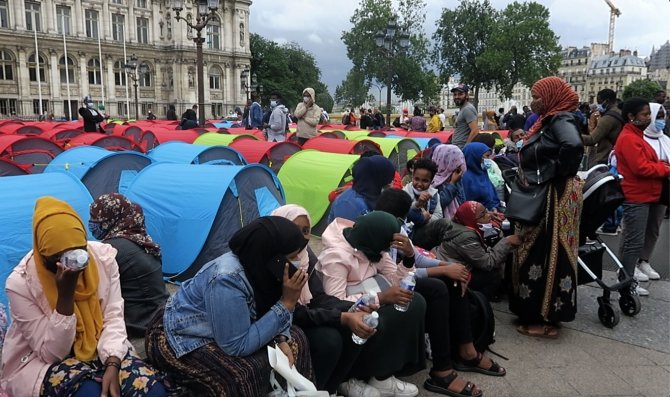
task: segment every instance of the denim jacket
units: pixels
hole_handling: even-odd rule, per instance
[[[179,291],[169,299],[165,307],[164,322],[166,337],[176,356],[180,357],[205,345],[214,342],[227,354],[233,356],[249,356],[267,344],[275,337],[280,334],[290,337],[290,328],[292,321],[292,314],[282,303],[278,302],[260,318],[256,317],[253,290],[236,255],[229,252],[204,265],[202,269],[190,280],[184,283]]]

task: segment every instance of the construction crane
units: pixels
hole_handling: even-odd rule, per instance
[[[614,50],[613,46],[614,34],[615,22],[615,18],[621,16],[621,11],[613,4],[611,0],[604,0],[610,8],[610,13],[609,32],[608,43],[610,54]]]

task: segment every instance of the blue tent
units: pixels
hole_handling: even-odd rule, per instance
[[[183,164],[156,163],[140,172],[127,191],[128,198],[143,207],[148,233],[162,246],[163,274],[177,281],[183,281],[192,277],[204,264],[228,251],[227,242],[237,230],[259,216],[269,215],[271,211],[285,203],[285,196],[279,180],[269,168],[258,164],[242,166],[191,165]]]
[[[423,150],[430,147],[441,144],[442,142],[437,138],[431,138],[411,137],[407,137],[396,135],[389,135],[386,137],[391,138],[405,138],[414,140],[420,147]]]
[[[44,172],[49,173],[58,172],[71,174],[79,178],[89,191],[92,197],[96,198],[103,194],[115,192],[124,193],[126,189],[140,170],[151,164],[152,160],[144,154],[133,151],[111,151],[95,146],[80,146],[68,150],[60,154],[50,162]]]
[[[156,162],[163,162],[187,164],[204,164],[213,161],[227,160],[236,165],[246,165],[246,160],[238,151],[227,146],[220,145],[210,146],[191,144],[176,141],[172,141],[160,145],[151,150],[148,155],[152,159]]]
[[[86,225],[89,218],[89,206],[93,200],[85,187],[75,176],[64,173],[42,174],[0,177],[0,302],[7,304],[4,289],[6,279],[13,269],[27,252],[32,249],[32,220],[35,203],[37,199],[43,196],[52,196],[67,202],[77,211]]]
[[[225,121],[221,122],[213,123],[213,125],[217,128],[231,128],[234,124],[234,122],[230,121]]]

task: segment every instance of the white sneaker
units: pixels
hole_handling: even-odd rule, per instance
[[[644,288],[643,288],[638,285],[635,289],[635,293],[639,296],[649,296],[649,291]]]
[[[650,279],[648,275],[644,273],[636,266],[634,272],[634,277],[637,281],[642,282],[650,281],[648,280]]]
[[[346,397],[381,397],[380,392],[374,387],[367,384],[361,380],[351,378],[346,382],[340,384],[337,391]]]
[[[650,280],[659,280],[660,276],[652,267],[647,261],[639,261],[637,267],[639,268],[640,272],[645,274]]]
[[[368,384],[378,390],[382,397],[413,397],[418,395],[419,391],[417,387],[410,383],[399,380],[393,376],[391,376],[385,380],[381,381],[373,377],[369,380]]]

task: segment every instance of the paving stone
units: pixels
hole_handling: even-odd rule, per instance
[[[656,396],[669,395],[670,391],[670,375],[662,367],[656,366],[629,366],[627,367],[613,367],[612,371],[625,381],[637,391],[642,394],[648,396]]]
[[[565,381],[577,390],[580,395],[630,396],[639,394],[636,390],[605,365],[584,366],[576,362],[572,365],[552,369],[562,376]]]

